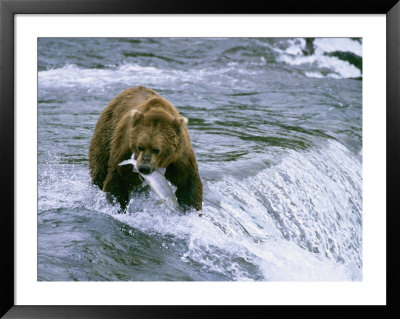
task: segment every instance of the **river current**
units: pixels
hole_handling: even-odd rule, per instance
[[[38,38],[38,281],[223,281],[362,280],[362,39],[336,38]],[[153,89],[177,107],[181,114],[189,119],[188,128],[204,186],[203,210],[201,218],[196,212],[176,213],[159,203],[153,191],[133,195],[127,214],[118,214],[119,207],[110,203],[103,192],[91,183],[88,166],[88,149],[95,126],[101,112],[111,99],[125,89],[141,85]]]

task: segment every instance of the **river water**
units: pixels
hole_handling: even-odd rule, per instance
[[[39,38],[38,47],[38,281],[229,281],[362,280],[362,39],[338,38],[266,38]],[[133,197],[127,214],[118,214],[119,207],[108,202],[104,193],[91,183],[88,167],[88,148],[99,114],[112,98],[125,89],[140,85],[151,88],[174,104],[189,121],[188,127],[204,187],[202,218],[195,212],[177,213],[158,203],[156,194],[150,190]]]

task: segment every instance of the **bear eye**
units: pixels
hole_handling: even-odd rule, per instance
[[[138,146],[138,150],[141,152],[144,151],[144,147],[142,146]]]
[[[153,149],[153,153],[155,154],[159,154],[160,152],[160,150],[158,149]]]

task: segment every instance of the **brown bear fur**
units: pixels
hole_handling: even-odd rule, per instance
[[[89,152],[89,166],[93,183],[98,186],[104,191],[114,195],[124,211],[129,203],[129,196],[131,192],[139,187],[142,182],[138,174],[133,172],[131,165],[117,166],[121,162],[129,158],[134,152],[138,167],[144,163],[152,170],[160,167],[166,167],[165,177],[177,187],[176,194],[179,203],[183,208],[193,207],[198,210],[202,210],[202,183],[199,175],[197,162],[191,144],[187,128],[187,119],[181,116],[173,105],[152,90],[140,86],[125,90],[111,101],[101,114],[96,126],[91,142]]]

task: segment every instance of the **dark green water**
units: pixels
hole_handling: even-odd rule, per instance
[[[40,38],[38,42],[39,54],[38,67],[38,281],[94,280],[155,281],[310,280],[362,280],[362,103],[361,42],[356,39],[316,39],[307,46],[305,39],[177,38],[132,39],[96,38]],[[157,196],[151,192],[133,196],[128,214],[118,214],[118,208],[107,201],[104,193],[90,183],[87,149],[99,114],[112,98],[126,88],[143,85],[153,89],[173,103],[189,121],[189,130],[204,186],[203,218],[194,213],[177,214],[156,203]]]

